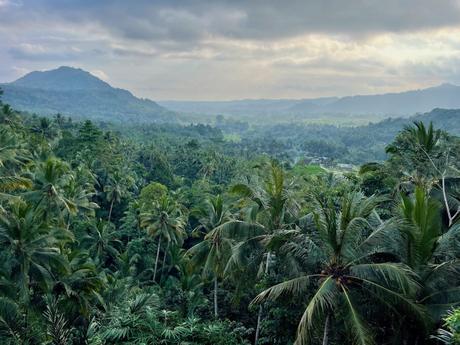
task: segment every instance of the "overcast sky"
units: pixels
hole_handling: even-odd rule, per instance
[[[163,0],[80,0],[0,0],[0,82],[11,81],[30,71],[51,69],[63,65],[84,68],[115,86],[128,89],[137,95],[155,100],[176,99],[210,100],[253,98],[305,98],[323,96],[380,93],[427,87],[444,82],[460,83],[460,0],[243,0],[193,0],[185,1]]]

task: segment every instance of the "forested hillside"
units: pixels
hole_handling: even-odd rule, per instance
[[[76,118],[117,123],[159,123],[166,122],[171,123],[177,121],[176,114],[160,106],[151,100],[138,98],[126,90],[111,87],[109,84],[83,70],[70,67],[63,66],[57,69],[43,72],[39,71],[32,72],[13,82],[0,85],[4,91],[4,100],[17,109],[49,116],[58,113]]]
[[[80,122],[61,115],[45,118],[22,113],[5,104],[0,104],[0,344],[147,344],[184,345],[367,344],[410,345],[452,343],[459,337],[459,311],[452,310],[460,303],[460,138],[446,130],[455,129],[458,112],[439,110],[411,121],[391,120],[361,128],[318,127],[308,130],[281,126],[265,132],[274,143],[271,150],[268,138],[231,140],[225,137],[225,126],[191,125],[119,126],[88,121]],[[334,147],[337,160],[352,153],[332,139],[339,133],[344,145],[377,151],[386,160],[362,165],[359,171],[340,173],[305,164],[290,151],[300,143],[309,152],[324,147],[314,141],[323,140]],[[446,116],[446,125],[439,129],[439,116]],[[391,136],[386,146],[377,136]],[[280,145],[283,136],[292,138]]]
[[[385,147],[390,143],[400,130],[416,121],[421,121],[427,124],[431,122],[438,128],[446,130],[455,135],[460,135],[460,110],[452,109],[435,109],[428,113],[416,115],[409,118],[391,118],[361,126],[346,126],[311,124],[305,124],[294,122],[283,124],[277,124],[265,123],[251,126],[247,123],[241,122],[235,122],[225,117],[217,117],[215,125],[223,131],[227,139],[233,142],[233,147],[237,148],[242,152],[265,154],[292,162],[317,160],[330,165],[338,162],[356,164],[362,164],[369,161],[381,161],[386,159]]]

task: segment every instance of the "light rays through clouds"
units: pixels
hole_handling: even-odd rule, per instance
[[[154,99],[303,98],[323,96],[392,92],[435,85],[444,82],[460,83],[460,1],[438,0],[372,1],[366,0],[280,1],[274,0],[234,1],[140,1],[0,0],[0,81],[10,81],[31,70],[55,68],[63,64],[87,69],[115,86],[130,89],[137,95]]]

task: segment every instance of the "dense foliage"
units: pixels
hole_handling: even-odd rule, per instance
[[[460,249],[459,138],[420,122],[402,129],[387,149],[388,161],[363,165],[360,170],[341,173],[294,164],[288,155],[274,159],[257,151],[245,152],[238,145],[224,140],[221,130],[207,125],[128,127],[123,134],[89,122],[74,122],[59,115],[51,119],[21,114],[2,103],[0,113],[0,336],[1,344],[191,344],[227,345],[260,344],[430,344],[458,331],[458,313],[451,310],[460,303]],[[310,150],[331,149],[311,141],[305,144]]]

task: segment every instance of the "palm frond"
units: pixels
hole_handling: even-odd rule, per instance
[[[270,300],[275,300],[282,296],[295,296],[300,294],[308,289],[310,285],[311,277],[318,277],[318,275],[310,275],[308,276],[304,276],[292,279],[288,281],[283,282],[273,286],[267,289],[254,298],[251,304],[259,304],[265,301]]]
[[[345,287],[341,286],[343,293],[344,298],[348,311],[348,316],[346,319],[346,323],[348,324],[348,328],[351,332],[353,336],[353,343],[359,345],[371,345],[375,343],[369,328],[363,320],[361,316],[356,309],[349,293]]]
[[[334,279],[330,276],[323,281],[318,289],[311,299],[300,321],[297,331],[297,335],[295,345],[305,345],[310,343],[313,328],[316,320],[322,318],[326,313],[328,311],[332,310],[336,304],[338,295],[338,290]]]
[[[395,263],[370,263],[368,264],[361,264],[353,265],[350,270],[354,276],[378,282],[385,285],[387,287],[400,292],[405,295],[412,296],[421,288],[417,282],[415,273],[412,272],[409,267],[403,264]]]
[[[0,191],[7,192],[11,192],[20,189],[27,189],[32,187],[32,182],[30,179],[18,176],[0,176]]]
[[[256,236],[263,235],[266,231],[265,227],[261,224],[242,221],[234,220],[225,223],[215,228],[214,231],[220,233],[221,236],[241,241],[247,240]]]

